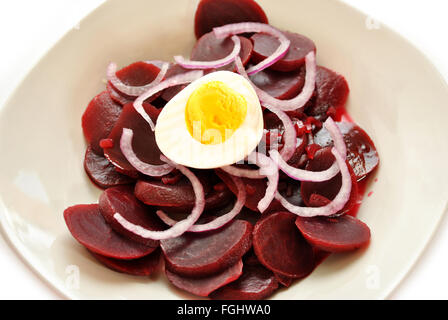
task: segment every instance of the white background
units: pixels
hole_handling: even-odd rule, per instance
[[[4,103],[11,92],[18,84],[21,79],[46,51],[53,44],[68,30],[76,26],[79,20],[105,0],[0,0],[0,107]],[[447,39],[448,21],[446,14],[448,10],[448,1],[444,0],[343,0],[399,32],[410,40],[429,56],[448,81],[448,43]],[[392,295],[390,299],[447,299],[448,278],[446,274],[448,267],[448,218],[445,217],[426,251],[411,272]],[[31,271],[0,236],[0,299],[62,299],[59,295]]]

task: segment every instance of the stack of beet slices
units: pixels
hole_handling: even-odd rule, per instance
[[[317,171],[328,169],[336,159],[331,152],[333,142],[323,123],[329,116],[333,118],[341,131],[347,147],[347,161],[352,180],[351,198],[336,216],[303,218],[289,212],[275,199],[262,215],[256,207],[266,192],[268,180],[242,178],[247,194],[244,210],[235,219],[219,229],[200,233],[187,232],[179,237],[157,241],[144,238],[128,230],[115,220],[114,214],[118,213],[131,223],[157,232],[170,228],[157,217],[156,211],[161,209],[175,219],[181,220],[187,216],[195,205],[195,194],[190,181],[177,169],[159,178],[144,176],[131,165],[121,151],[120,138],[124,128],[133,129],[132,147],[141,161],[156,165],[162,164],[160,151],[156,143],[154,133],[133,106],[136,97],[123,94],[111,83],[89,103],[82,117],[82,128],[87,144],[84,163],[86,173],[93,183],[104,190],[97,204],[78,205],[67,208],[64,212],[65,221],[73,237],[89,251],[98,262],[115,271],[137,276],[148,276],[155,272],[163,272],[173,286],[198,296],[220,299],[263,299],[272,295],[275,291],[309,275],[327,254],[354,250],[366,246],[370,240],[370,229],[356,217],[368,177],[378,165],[379,159],[374,143],[365,131],[351,121],[345,109],[349,88],[344,76],[318,65],[314,95],[303,110],[287,112],[297,131],[296,149],[288,164],[296,168]],[[195,18],[195,33],[198,40],[192,51],[191,60],[211,61],[227,57],[234,45],[230,39],[217,39],[211,29],[230,23],[250,21],[268,23],[266,15],[254,0],[201,0]],[[305,56],[317,48],[312,40],[301,34],[283,31],[291,44],[286,55],[270,67],[250,76],[254,84],[277,99],[291,99],[302,91],[305,81]],[[208,221],[229,211],[235,201],[238,190],[230,176],[219,168],[214,170],[192,170],[204,187],[205,209],[199,221]],[[299,182],[281,173],[278,188],[279,193],[294,205],[313,207],[325,206],[335,198],[342,184],[341,173],[324,182]],[[255,65],[273,53],[279,42],[268,34],[240,34],[241,49],[240,58],[245,66]],[[120,81],[129,86],[145,86],[155,80],[162,67],[157,63],[138,61],[116,72]],[[261,143],[268,147],[275,143],[282,149],[284,127],[278,116],[265,109],[264,116],[266,134]],[[142,106],[154,123],[165,104],[185,86],[181,85],[165,90],[145,101]],[[189,71],[176,64],[170,64],[165,79]],[[233,63],[219,69],[237,71]]]

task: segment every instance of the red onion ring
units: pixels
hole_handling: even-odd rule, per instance
[[[250,82],[254,88],[262,104],[267,108],[275,108],[284,111],[290,111],[302,109],[310,99],[314,92],[317,73],[317,69],[315,55],[314,51],[309,52],[305,57],[306,71],[305,83],[301,93],[296,96],[296,97],[289,100],[281,100],[275,98],[256,86],[250,79],[241,62],[241,60],[238,55],[235,60],[238,72]]]
[[[159,177],[167,174],[172,171],[174,167],[168,164],[160,165],[152,165],[144,162],[139,159],[135,153],[132,146],[133,130],[127,128],[123,128],[123,132],[120,141],[120,148],[124,156],[135,169],[144,174],[150,176]]]
[[[250,33],[255,32],[260,33],[265,33],[271,35],[279,40],[280,44],[274,53],[258,64],[248,69],[247,72],[250,75],[254,74],[267,68],[275,63],[284,57],[287,53],[289,49],[290,45],[290,41],[282,32],[271,26],[267,24],[252,22],[244,22],[240,23],[230,24],[214,28],[213,31],[217,39],[222,39],[232,35],[244,33]]]
[[[208,231],[215,230],[220,228],[229,222],[239,214],[244,206],[246,199],[246,192],[245,187],[241,179],[237,177],[231,176],[230,177],[238,189],[237,200],[232,210],[208,223],[204,224],[198,224],[194,225],[187,230],[190,232],[203,232]],[[172,226],[178,222],[172,219],[162,211],[159,210],[155,212],[163,222],[168,225]]]
[[[326,170],[317,172],[296,168],[289,165],[287,163],[280,155],[277,150],[273,150],[269,153],[274,162],[278,165],[281,170],[291,178],[296,180],[303,181],[320,182],[329,180],[338,174],[340,170],[337,162],[334,162],[332,166]],[[346,159],[346,145],[342,134],[339,128],[335,123],[331,117],[330,117],[325,121],[324,126],[329,132],[334,142],[335,147],[344,160]]]
[[[284,127],[284,131],[283,135],[284,143],[283,147],[280,152],[280,154],[284,161],[290,160],[296,149],[297,139],[297,133],[293,124],[289,116],[284,112],[275,108],[267,106],[267,109],[274,113],[282,122]]]
[[[158,84],[162,81],[166,74],[169,67],[169,63],[165,62],[161,62],[160,71],[155,79],[150,83],[146,85],[142,86],[131,86],[127,85],[120,80],[116,75],[117,69],[117,65],[113,62],[108,65],[107,71],[107,76],[108,80],[112,83],[113,87],[123,94],[130,96],[135,97],[139,96],[152,87]],[[151,61],[145,61],[145,63],[151,64]]]
[[[349,199],[352,187],[352,183],[350,173],[347,166],[346,162],[343,157],[334,146],[331,151],[335,157],[341,173],[342,177],[342,185],[340,190],[334,199],[329,203],[325,206],[321,207],[302,207],[293,205],[286,200],[277,190],[275,197],[288,211],[302,217],[326,216],[330,216],[335,214],[343,208]]]
[[[189,179],[192,184],[196,199],[195,200],[195,204],[189,216],[185,219],[178,222],[169,229],[162,231],[158,231],[148,230],[138,225],[133,224],[127,220],[117,212],[113,216],[116,221],[129,231],[139,236],[147,239],[160,240],[168,239],[178,237],[184,233],[194,225],[201,215],[205,206],[205,198],[203,186],[197,177],[188,169],[169,160],[165,157],[161,155],[161,159],[177,169],[185,175]]]
[[[258,210],[262,213],[267,209],[273,200],[275,196],[278,187],[279,173],[278,168],[274,161],[270,158],[260,153],[257,153],[257,164],[261,166],[260,173],[265,174],[268,179],[268,183],[265,195],[259,202],[257,206]]]
[[[185,69],[208,69],[219,68],[232,63],[239,54],[241,50],[241,42],[239,36],[232,36],[231,40],[232,39],[234,43],[234,47],[231,53],[227,56],[221,59],[212,61],[198,61],[188,60],[181,56],[174,56],[174,60]]]
[[[183,84],[189,83],[203,76],[203,70],[195,70],[183,74],[179,74],[169,78],[163,81],[157,85],[149,89],[144,93],[137,98],[134,103],[134,107],[139,114],[147,121],[153,131],[155,130],[155,126],[153,122],[149,116],[146,112],[143,107],[143,102],[150,97],[158,92],[170,87]]]

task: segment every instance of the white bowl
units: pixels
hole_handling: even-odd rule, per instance
[[[156,299],[192,298],[169,285],[162,274],[148,278],[131,277],[111,271],[100,265],[70,236],[63,219],[63,209],[74,204],[97,202],[100,190],[92,185],[83,170],[83,157],[86,145],[81,130],[81,115],[91,98],[104,89],[105,70],[108,62],[115,61],[120,65],[146,59],[169,59],[176,54],[188,54],[194,43],[193,20],[196,1],[109,0],[82,21],[80,29],[71,31],[53,47],[28,75],[5,105],[0,115],[0,206],[2,227],[11,244],[35,271],[68,298]],[[448,132],[446,128],[448,88],[429,60],[405,40],[384,26],[378,29],[362,14],[338,1],[288,0],[276,1],[258,0],[274,26],[307,35],[317,43],[319,63],[343,74],[348,80],[351,90],[348,109],[354,120],[369,133],[376,144],[381,158],[381,164],[366,191],[374,193],[364,201],[358,215],[372,229],[372,240],[368,249],[349,254],[331,256],[308,277],[289,288],[278,291],[273,298],[290,299],[324,299],[341,298],[370,299],[385,298],[404,276],[422,252],[446,209],[448,196],[448,172],[446,168]]]

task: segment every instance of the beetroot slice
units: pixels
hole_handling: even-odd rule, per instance
[[[104,150],[99,145],[100,140],[107,138],[119,117],[122,110],[121,106],[113,101],[110,97],[107,91],[104,91],[92,99],[82,116],[82,126],[84,135],[88,143],[96,153],[102,155]]]
[[[321,66],[317,66],[316,86],[315,95],[310,102],[310,106],[306,110],[307,114],[313,116],[322,121],[328,117],[327,112],[330,108],[334,108],[337,111],[344,108],[349,94],[349,87],[345,78],[341,75],[331,70]]]
[[[243,268],[243,264],[240,259],[235,265],[228,268],[221,272],[207,277],[201,278],[192,278],[181,276],[166,270],[166,274],[168,279],[172,284],[178,288],[193,294],[204,297],[208,296],[214,291],[225,285],[234,281],[240,277],[242,273]]]
[[[286,287],[288,287],[293,283],[294,279],[295,278],[292,278],[282,275],[278,273],[274,273],[277,280],[280,284]]]
[[[183,276],[192,277],[203,277],[215,274],[220,272],[235,264],[250,249],[252,242],[252,225],[246,221],[240,220],[235,220],[217,230],[201,233],[186,233],[179,237],[174,239],[163,240],[160,242],[165,258],[166,269],[172,272]]]
[[[316,48],[313,41],[303,35],[286,31],[282,32],[291,42],[288,52],[283,58],[271,66],[269,69],[286,72],[296,70],[305,64],[305,58],[308,53],[312,51],[316,52]],[[254,51],[252,56],[252,60],[254,63],[258,63],[274,53],[279,45],[279,41],[272,36],[261,33],[256,33],[251,38],[254,45]]]
[[[370,240],[370,230],[367,225],[362,222],[358,219],[348,215],[344,215],[336,218],[321,217],[307,218],[298,217],[296,220],[296,225],[308,242],[318,249],[330,252],[341,252],[355,250],[368,244]]]
[[[75,239],[92,252],[111,258],[125,260],[137,259],[145,256],[153,252],[155,248],[146,246],[126,238],[115,232],[106,222],[99,210],[99,205],[95,204],[89,205],[77,205],[67,208],[64,212],[64,218],[69,230]]]
[[[245,206],[251,210],[259,213],[258,206],[258,202],[265,196],[267,185],[266,179],[254,179],[242,178],[244,185],[245,183],[247,196],[246,199]],[[236,195],[238,191],[232,180],[229,175],[224,172],[220,170],[215,170],[216,174],[219,176],[232,192]],[[279,210],[283,208],[280,203],[276,200],[274,200],[265,212],[269,212],[273,210]]]
[[[127,230],[113,218],[114,214],[118,213],[132,223],[143,227],[149,230],[158,231],[163,230],[163,227],[153,209],[143,205],[134,195],[134,191],[132,186],[121,186],[119,187],[109,188],[102,193],[99,199],[99,205],[100,211],[104,218],[116,232],[126,237],[135,241],[151,247],[159,247],[159,241],[143,238]]]
[[[89,146],[87,149],[85,154],[84,165],[85,170],[92,182],[98,186],[104,189],[120,185],[129,184],[133,183],[134,179],[131,178],[116,171],[114,166],[104,157],[93,152],[92,148]]]
[[[301,195],[304,202],[307,206],[316,207],[327,204],[325,198],[331,201],[337,196],[342,184],[342,178],[340,173],[333,178],[327,181],[321,182],[302,182],[301,187]],[[311,171],[322,171],[328,169],[333,164],[335,160],[330,147],[326,147],[317,151],[315,154],[313,159],[308,161],[308,163],[305,168]],[[356,175],[347,160],[347,164],[352,180],[352,186],[350,198],[342,210],[337,214],[342,214],[346,213],[355,206],[358,199],[358,188]],[[313,202],[309,201],[313,195]]]
[[[139,180],[135,187],[135,195],[139,200],[148,205],[167,207],[179,207],[188,209],[193,207],[195,202],[195,195],[191,184],[188,179],[183,177],[180,181],[172,185],[165,184],[161,181],[147,180]],[[212,190],[210,184],[202,176],[198,176],[204,188],[206,198]]]
[[[158,268],[160,264],[161,257],[160,250],[157,250],[152,253],[144,257],[138,259],[130,260],[120,260],[106,257],[95,253],[90,251],[91,254],[101,263],[105,266],[112,270],[122,273],[138,276],[148,276],[154,273]]]
[[[278,287],[278,283],[273,273],[260,265],[244,265],[242,276],[238,279],[212,293],[210,297],[215,300],[259,300],[264,299],[273,294]]]
[[[134,133],[132,144],[134,151],[141,161],[154,165],[158,165],[163,163],[160,159],[161,153],[155,141],[155,135],[149,125],[135,109],[132,103],[129,103],[124,106],[120,116],[108,137],[109,139],[113,140],[114,143],[112,148],[104,148],[104,154],[109,160],[119,171],[132,177],[138,177],[138,172],[127,160],[121,151],[120,145],[120,141],[123,129],[124,128],[132,129]],[[160,112],[160,111],[150,104],[144,103],[143,106],[146,112],[155,123]]]
[[[250,78],[255,85],[266,92],[270,95],[278,99],[290,99],[298,95],[302,90],[304,85],[305,79],[305,70],[303,67],[296,70],[289,72],[281,72],[268,69],[263,70],[255,74],[250,76]]]
[[[209,32],[211,33],[204,34],[197,42],[192,51],[191,56],[191,60],[200,61],[209,61],[218,60],[223,58],[229,55],[232,51],[234,47],[234,42],[230,38],[220,39],[216,38],[213,32]],[[244,66],[247,64],[251,56],[253,48],[252,42],[248,39],[243,37],[239,37],[241,42],[241,50],[239,55]],[[221,70],[236,71],[235,63],[232,63],[215,70]]]
[[[198,39],[203,35],[210,32],[215,27],[216,27],[232,23],[245,22],[255,22],[268,23],[268,20],[262,8],[253,0],[201,0],[198,6],[195,16],[195,34]]]
[[[255,225],[253,233],[253,243],[254,251],[261,263],[267,268],[274,272],[287,277],[294,278],[301,278],[306,276],[311,273],[315,265],[313,249],[306,241],[300,233],[295,224],[296,215],[288,212],[277,212],[262,219]]]
[[[336,122],[343,135],[347,148],[347,158],[355,174],[358,181],[364,178],[378,166],[379,162],[379,157],[375,146],[373,142],[366,132],[354,123],[346,122]],[[314,138],[314,142],[324,147],[332,146],[333,142],[327,130],[324,128],[317,132]]]
[[[142,86],[146,85],[150,83],[156,78],[160,71],[160,68],[152,64],[140,61],[132,64],[116,72],[116,76],[125,84],[131,86]],[[109,80],[108,84],[114,89],[115,93],[124,98],[122,101],[126,99],[131,101],[135,100],[135,98],[122,93],[117,90]],[[149,101],[155,99],[158,95],[154,95]]]

